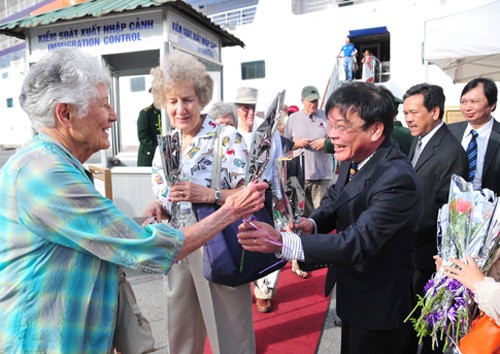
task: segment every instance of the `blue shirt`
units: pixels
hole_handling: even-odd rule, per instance
[[[166,274],[178,255],[184,241],[183,233],[162,223],[144,229],[122,213],[96,190],[82,164],[63,146],[45,134],[39,134],[25,147],[11,158],[0,171],[0,325],[0,351],[8,353],[106,353],[111,352],[117,306],[118,282],[118,265],[143,271]]]
[[[340,51],[342,52],[344,57],[351,57],[356,50],[354,45],[351,43],[350,43],[343,46],[342,47]]]

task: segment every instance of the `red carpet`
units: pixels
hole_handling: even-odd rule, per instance
[[[265,314],[257,312],[253,303],[253,317],[256,336],[257,354],[275,354],[279,353],[294,354],[314,354],[320,337],[322,328],[329,304],[330,298],[323,295],[324,284],[327,270],[323,269],[308,273],[308,278],[302,279],[291,272],[291,263],[289,262],[280,272],[278,283],[277,294],[273,300],[273,311]],[[211,350],[207,339],[205,350],[205,354],[212,354]]]

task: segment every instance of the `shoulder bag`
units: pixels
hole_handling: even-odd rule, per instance
[[[152,333],[152,329],[150,323],[142,314],[137,304],[136,298],[131,285],[126,278],[125,272],[120,269],[119,287],[118,308],[115,332],[113,342],[117,352],[124,354],[142,354],[154,352],[155,341]]]
[[[285,265],[287,261],[276,257],[272,254],[245,251],[244,265],[240,272],[240,265],[242,254],[242,248],[237,239],[238,226],[243,222],[240,219],[227,227],[219,233],[204,246],[203,261],[203,273],[205,278],[212,282],[228,286],[234,287],[257,280],[274,271],[280,269]],[[211,187],[215,189],[220,189],[220,180],[222,154],[221,147],[223,126],[217,129],[217,137],[214,147],[214,154]],[[205,218],[216,210],[216,206],[209,204],[192,204],[198,220]],[[253,214],[256,219],[267,223],[273,226],[273,221],[264,208]]]
[[[481,311],[478,317],[472,322],[470,331],[459,341],[459,348],[462,354],[500,354],[500,327],[496,324],[495,320]]]

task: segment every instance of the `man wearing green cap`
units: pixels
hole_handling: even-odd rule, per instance
[[[286,124],[284,136],[294,141],[294,156],[304,154],[305,158],[305,200],[304,215],[307,216],[315,209],[319,206],[320,201],[330,184],[332,176],[333,166],[333,160],[332,155],[328,154],[324,151],[325,139],[327,136],[327,122],[325,112],[317,108],[320,96],[316,87],[312,86],[305,86],[302,91],[302,102],[304,107],[301,111],[291,114]]]

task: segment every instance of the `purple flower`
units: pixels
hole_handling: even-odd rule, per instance
[[[456,309],[461,308],[465,308],[467,306],[467,302],[465,298],[463,297],[455,297],[455,302],[454,306]]]
[[[431,277],[425,286],[424,287],[424,291],[427,293],[433,286],[434,288],[434,279],[432,278]]]
[[[453,293],[457,292],[461,287],[463,287],[461,283],[455,279],[449,278],[450,280],[448,283],[448,289]]]
[[[455,306],[451,306],[447,314],[447,318],[452,322],[455,322],[456,320],[457,308],[456,310]]]

